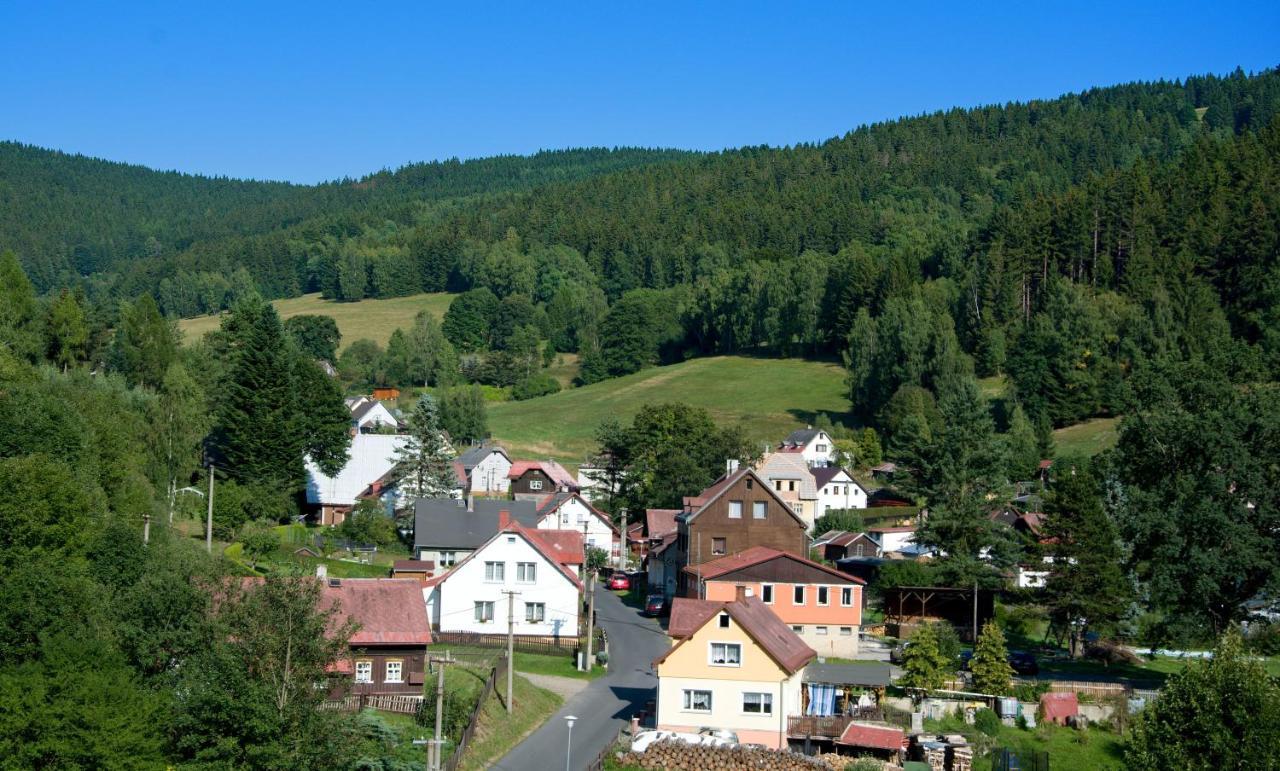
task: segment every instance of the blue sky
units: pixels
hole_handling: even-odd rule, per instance
[[[426,160],[588,145],[640,145],[704,149],[813,141],[842,133],[860,124],[943,108],[1042,97],[1120,82],[1280,65],[1280,2],[1232,3],[984,3],[972,9],[939,3],[695,3],[691,2],[481,3],[308,2],[115,3],[13,2],[0,2],[0,137],[160,168],[220,175],[313,182]]]

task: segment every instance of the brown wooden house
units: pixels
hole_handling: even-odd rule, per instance
[[[550,494],[558,492],[581,492],[576,478],[555,460],[545,461],[514,461],[508,473],[510,484],[510,493],[515,500],[541,500]]]
[[[415,578],[367,579],[347,579],[329,578],[324,587],[324,600],[335,604],[339,622],[354,619],[360,626],[349,642],[349,656],[337,662],[336,673],[348,677],[342,689],[349,694],[391,694],[422,695],[426,667],[427,647],[432,639],[423,593],[423,584]]]
[[[697,495],[684,498],[684,509],[677,517],[677,542],[667,551],[678,580],[677,594],[687,596],[689,578],[684,569],[760,546],[770,547],[802,558],[808,557],[807,524],[752,468],[734,469]]]

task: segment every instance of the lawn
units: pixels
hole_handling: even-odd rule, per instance
[[[322,299],[317,293],[272,302],[282,320],[300,314],[314,314],[331,316],[337,324],[341,335],[340,349],[357,339],[369,338],[384,346],[395,328],[409,328],[418,312],[425,309],[438,318],[442,317],[455,295],[447,293],[418,294],[410,296],[384,299],[369,299],[352,303],[345,303]],[[219,314],[179,320],[178,324],[187,341],[199,340],[205,333],[218,329],[220,322]]]
[[[976,745],[976,751],[985,753],[998,748],[1007,747],[1019,755],[1025,767],[1029,767],[1032,752],[1047,752],[1052,769],[1089,769],[1093,771],[1123,768],[1123,740],[1120,735],[1098,726],[1081,731],[1049,724],[1026,730],[1003,725],[996,737],[988,737],[956,716],[939,721],[925,720],[926,731],[944,733],[961,733]],[[989,761],[975,756],[974,769],[989,767]]]
[[[481,769],[488,768],[557,711],[562,701],[561,697],[547,690],[536,687],[518,675],[513,682],[513,710],[509,714],[504,703],[505,687],[496,688],[494,696],[487,701],[481,712],[474,735],[461,762],[461,769]]]
[[[1116,417],[1110,418],[1096,418],[1055,430],[1053,434],[1056,455],[1062,457],[1073,455],[1091,456],[1115,446],[1118,439],[1118,427],[1120,419]]]
[[[489,406],[489,423],[493,436],[514,454],[524,457],[547,457],[579,465],[595,448],[594,431],[605,418],[630,419],[644,403],[679,401],[707,409],[721,426],[742,423],[750,439],[775,443],[792,430],[812,421],[819,412],[838,418],[849,410],[842,368],[835,364],[795,359],[774,359],[721,356],[695,359],[670,366],[650,368],[634,374],[526,401],[500,403]]]

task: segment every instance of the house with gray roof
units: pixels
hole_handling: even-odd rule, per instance
[[[793,431],[779,444],[777,451],[781,453],[794,453],[800,455],[808,466],[816,467],[829,465],[835,462],[837,455],[832,437],[824,430],[806,426],[806,428]]]
[[[472,493],[487,494],[506,494],[510,488],[510,480],[508,476],[512,466],[512,461],[507,453],[502,447],[495,445],[482,445],[465,450],[455,460],[455,466],[465,477],[468,491]]]
[[[451,567],[491,538],[498,531],[502,512],[509,512],[511,520],[529,528],[536,528],[538,519],[537,504],[533,501],[517,501],[475,498],[462,499],[418,499],[414,505],[414,557],[419,560],[433,560],[440,569]]]

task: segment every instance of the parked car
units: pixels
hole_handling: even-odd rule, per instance
[[[652,617],[657,617],[665,614],[668,610],[668,605],[664,594],[652,594],[647,597],[644,609],[644,615]]]
[[[608,579],[608,588],[611,590],[628,590],[632,587],[629,577],[624,573],[615,573]]]
[[[1029,652],[1021,651],[1010,651],[1008,659],[1009,663],[1014,670],[1016,674],[1021,675],[1033,676],[1039,673],[1038,663],[1034,655]]]
[[[642,755],[650,745],[662,741],[677,741],[693,745],[724,747],[733,746],[734,742],[712,735],[667,731],[652,730],[639,732],[634,738],[631,745],[631,752]],[[733,732],[726,732],[734,736]]]
[[[737,744],[739,740],[736,732],[729,730],[710,727],[700,727],[698,731],[699,736],[715,738],[730,743]]]

